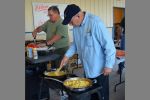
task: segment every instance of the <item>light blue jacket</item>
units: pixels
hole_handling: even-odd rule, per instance
[[[103,73],[102,72],[104,67],[113,68],[113,66],[115,62],[115,58],[116,50],[111,36],[107,29],[99,18],[98,16],[93,15],[89,13],[86,13],[83,21],[81,25],[76,27],[73,27],[73,42],[68,50],[65,55],[68,57],[74,56],[72,55],[76,53],[79,55],[79,59],[80,59],[83,65],[86,77],[89,78],[94,78],[98,76]]]

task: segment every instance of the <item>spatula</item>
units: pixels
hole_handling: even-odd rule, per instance
[[[67,65],[65,64],[64,64],[58,68],[55,72],[55,73],[59,73],[63,66]]]
[[[63,66],[60,66],[55,72],[55,73],[59,73]]]

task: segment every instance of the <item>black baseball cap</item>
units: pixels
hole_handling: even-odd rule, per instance
[[[64,19],[62,23],[63,25],[67,25],[71,20],[74,15],[75,15],[80,11],[81,11],[80,7],[74,4],[72,4],[68,5],[65,9],[64,14]]]

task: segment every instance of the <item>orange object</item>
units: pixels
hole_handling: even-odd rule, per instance
[[[119,57],[121,56],[125,56],[125,51],[123,50],[117,50],[116,52],[116,56]]]
[[[32,43],[31,43],[26,46],[28,47],[34,48],[38,48],[40,47],[36,45],[38,44]]]

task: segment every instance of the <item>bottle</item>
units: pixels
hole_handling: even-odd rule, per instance
[[[51,69],[51,61],[49,61],[49,63],[47,65],[47,71],[50,71]]]
[[[27,56],[30,58],[34,57],[33,56],[32,52],[32,48],[28,47],[27,48]]]
[[[37,47],[36,49],[36,47],[33,47],[33,59],[38,59]]]

